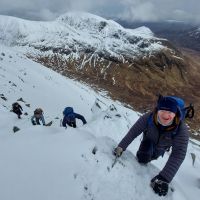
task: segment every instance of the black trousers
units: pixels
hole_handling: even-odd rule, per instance
[[[149,139],[144,139],[141,143],[136,155],[139,163],[143,163],[145,164],[151,161],[152,160],[156,159],[161,155],[156,155],[155,152],[155,146],[152,141],[148,140]]]
[[[76,128],[76,122],[67,122],[68,125],[74,128]]]
[[[14,113],[17,114],[18,118],[21,118],[22,113],[20,109],[16,110],[13,110]]]

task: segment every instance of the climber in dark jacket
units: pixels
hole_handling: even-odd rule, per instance
[[[17,113],[18,118],[21,119],[22,112],[23,110],[21,106],[18,102],[16,102],[12,104],[12,110],[16,115]]]
[[[167,97],[162,97],[158,102],[158,104],[154,112],[145,114],[139,118],[126,135],[114,150],[114,154],[119,157],[126,149],[131,142],[138,136],[143,132],[143,139],[138,150],[136,155],[139,163],[143,163],[145,164],[159,157],[164,155],[164,153],[172,147],[171,153],[167,162],[164,167],[157,176],[154,177],[151,181],[151,185],[155,193],[165,196],[168,191],[168,184],[170,183],[177,172],[184,159],[186,154],[189,137],[189,131],[185,123],[180,118],[180,112],[177,105],[176,101]]]
[[[77,113],[75,113],[72,107],[66,107],[63,112],[64,117],[63,118],[62,124],[65,128],[67,124],[68,125],[74,128],[76,128],[76,118],[81,120],[84,123],[82,124],[86,124],[87,123],[84,117],[81,115]]]

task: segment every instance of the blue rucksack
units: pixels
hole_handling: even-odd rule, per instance
[[[74,111],[72,107],[66,107],[63,112],[63,114],[67,119],[68,122],[74,122],[75,120],[75,115]]]
[[[183,99],[179,97],[175,96],[165,96],[165,97],[170,98],[176,101],[178,106],[178,110],[180,114],[180,119],[181,121],[185,119],[186,118],[193,118],[194,114],[194,107],[191,102],[190,105],[186,107],[185,108],[185,103]],[[159,103],[159,100],[163,98],[162,94],[161,96],[160,94],[158,100]]]

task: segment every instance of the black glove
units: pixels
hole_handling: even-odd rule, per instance
[[[153,188],[154,192],[160,196],[164,196],[167,195],[168,191],[168,184],[167,180],[160,175],[158,175],[154,177],[151,181],[151,187]]]
[[[118,146],[118,147],[115,148],[113,152],[114,155],[118,157],[120,157],[122,155],[123,151],[123,149],[122,148]]]

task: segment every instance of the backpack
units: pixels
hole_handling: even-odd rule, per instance
[[[74,111],[72,107],[66,107],[63,112],[63,114],[66,118],[68,122],[75,122],[75,115]]]
[[[185,108],[185,103],[183,99],[179,97],[175,96],[165,96],[172,99],[176,101],[178,106],[178,110],[180,115],[180,120],[182,121],[186,118],[190,118],[190,119],[194,117],[194,107],[192,103],[190,103],[190,105],[186,107]],[[161,95],[159,95],[157,103],[158,102],[159,102],[160,99],[164,97]]]

